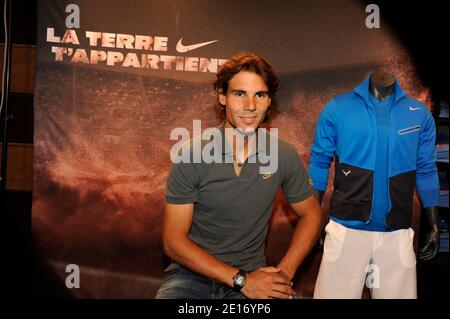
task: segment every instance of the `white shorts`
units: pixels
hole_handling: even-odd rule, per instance
[[[389,232],[376,232],[350,229],[330,220],[325,229],[326,235],[324,246],[324,252],[314,292],[314,298],[324,298],[343,299],[351,298],[356,299],[360,298],[365,284],[370,288],[372,298],[377,299],[387,298],[392,299],[417,299],[416,270],[416,258],[413,246],[414,231],[410,228]]]

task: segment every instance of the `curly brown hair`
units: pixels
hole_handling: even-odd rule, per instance
[[[253,53],[239,53],[234,55],[222,65],[213,84],[215,91],[220,94],[226,94],[228,89],[228,84],[234,75],[242,71],[252,72],[257,74],[262,77],[268,89],[271,102],[270,108],[273,113],[277,107],[275,96],[280,87],[280,82],[272,67],[263,56]],[[222,119],[225,118],[225,105],[221,105],[219,101],[215,106],[218,117]],[[268,109],[264,122],[268,120]]]

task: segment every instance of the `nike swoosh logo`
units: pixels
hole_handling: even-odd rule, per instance
[[[271,177],[273,175],[270,173],[269,174],[265,174],[261,177],[264,179],[267,179]]]
[[[180,38],[180,39],[177,43],[176,48],[177,52],[182,53],[183,53],[208,45],[218,41],[219,40],[216,40],[205,42],[189,45],[183,45],[182,42],[182,38]]]
[[[410,106],[409,109],[412,111],[418,110],[423,108],[421,107],[414,107]]]

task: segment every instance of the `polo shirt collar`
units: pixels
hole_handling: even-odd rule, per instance
[[[228,155],[232,153],[231,149],[228,145],[228,143],[225,138],[225,121],[218,126],[217,127],[219,130],[221,134],[222,148],[222,153],[223,155],[228,154]],[[249,157],[253,155],[258,154],[258,152],[266,152],[267,147],[267,143],[270,143],[268,131],[266,129],[266,143],[258,143],[258,139],[256,143],[256,148],[250,152]],[[258,135],[258,130],[257,133]]]

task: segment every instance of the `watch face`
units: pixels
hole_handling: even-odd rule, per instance
[[[237,273],[233,278],[234,288],[239,290],[245,285],[246,281],[246,277],[245,273]]]
[[[242,275],[238,275],[236,278],[236,284],[240,286],[243,286],[245,282],[245,277]]]

